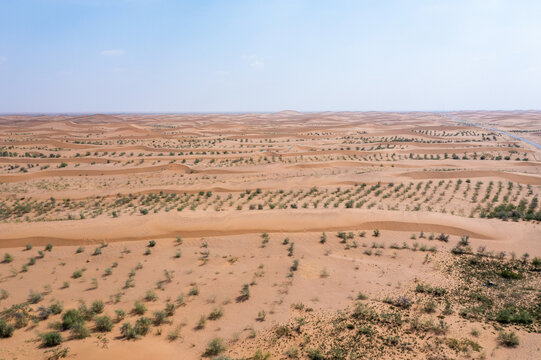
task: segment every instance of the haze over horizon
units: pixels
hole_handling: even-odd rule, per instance
[[[477,1],[341,1],[337,2],[321,1],[206,1],[138,0],[22,0],[0,2],[0,113],[112,113],[271,112],[289,109],[300,111],[420,111],[541,109],[541,40],[541,2],[497,0]]]

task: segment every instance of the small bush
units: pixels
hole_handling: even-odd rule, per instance
[[[84,317],[79,310],[75,309],[68,309],[62,316],[62,329],[65,330],[71,329],[73,327],[77,324],[85,323],[84,322]]]
[[[149,332],[152,321],[150,318],[144,317],[142,317],[136,321],[134,327],[135,332],[139,335],[143,336],[147,334]]]
[[[319,349],[310,349],[308,350],[307,351],[307,355],[310,360],[326,360],[326,359]]]
[[[145,299],[147,301],[156,301],[158,298],[154,290],[151,289],[146,292],[144,300]]]
[[[519,339],[517,335],[512,331],[508,332],[503,332],[503,331],[499,334],[498,341],[499,341],[501,345],[503,345],[507,347],[515,347],[519,345]]]
[[[368,297],[364,294],[361,292],[359,292],[357,296],[357,299],[360,300],[366,300]]]
[[[7,253],[5,253],[3,261],[5,263],[11,263],[13,260],[13,256],[11,254]]]
[[[118,322],[122,321],[125,317],[126,315],[125,311],[121,309],[116,309],[118,310],[115,310],[116,317],[115,321]]]
[[[133,313],[137,315],[143,315],[147,310],[144,304],[138,301],[136,301],[134,305]]]
[[[102,332],[109,332],[111,331],[113,327],[113,323],[112,319],[108,316],[107,315],[103,315],[103,316],[96,317],[95,322],[95,327],[97,331]]]
[[[203,355],[204,356],[209,357],[218,355],[226,350],[226,348],[225,344],[223,340],[219,338],[212,338],[214,339],[210,340]]]
[[[73,338],[78,339],[82,339],[86,338],[90,336],[90,332],[86,327],[84,323],[84,322],[80,323],[76,323],[71,329],[70,332]]]
[[[216,307],[218,308],[214,308],[207,318],[210,320],[216,320],[223,316],[224,311],[222,307]]]
[[[163,311],[158,311],[154,312],[154,317],[153,321],[154,325],[158,326],[166,322],[167,322],[167,314],[166,312],[162,310]]]
[[[33,304],[35,304],[39,302],[43,299],[43,295],[37,292],[31,291],[29,296],[28,299],[28,303]]]
[[[61,344],[63,340],[61,335],[59,332],[53,331],[41,335],[42,343],[43,347],[52,347],[57,346]]]
[[[49,306],[49,310],[51,313],[52,314],[56,315],[61,313],[63,309],[63,304],[57,301]]]
[[[95,314],[99,314],[103,312],[105,304],[104,303],[102,300],[97,300],[93,302],[91,306],[90,311]]]
[[[8,323],[3,319],[0,319],[0,338],[7,338],[12,336],[14,331],[14,326]]]

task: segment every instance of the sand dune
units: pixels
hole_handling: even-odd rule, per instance
[[[541,185],[541,177],[537,176],[505,172],[501,171],[477,170],[472,170],[470,171],[467,170],[463,171],[421,171],[403,173],[399,175],[415,179],[439,179],[462,178],[462,179],[483,177],[492,178],[500,178],[524,184]]]

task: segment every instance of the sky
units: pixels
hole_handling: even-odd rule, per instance
[[[541,109],[541,1],[537,0],[267,0],[221,0],[0,0],[0,113],[235,112],[265,112],[286,110],[311,111],[420,111]]]

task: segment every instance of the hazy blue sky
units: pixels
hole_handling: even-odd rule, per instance
[[[463,109],[541,109],[541,0],[405,0],[401,1],[365,0],[204,1],[144,0],[0,0],[0,112],[184,112],[305,110],[440,110]]]

